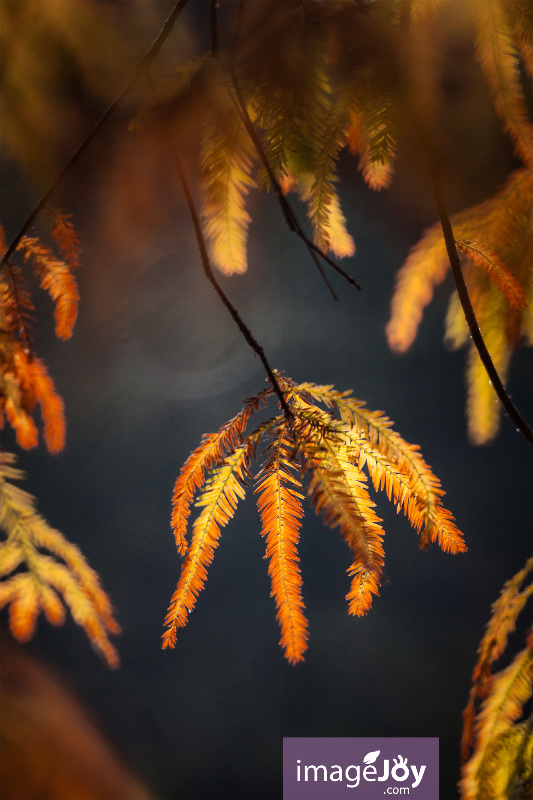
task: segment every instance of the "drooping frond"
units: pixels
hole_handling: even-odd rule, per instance
[[[367,410],[362,402],[350,396],[351,392],[339,392],[328,386],[306,383],[299,385],[298,389],[330,407],[337,407],[341,419],[348,427],[347,437],[354,449],[360,467],[367,466],[376,489],[386,489],[387,494],[406,515],[417,532],[422,530],[421,547],[436,541],[445,552],[458,553],[467,550],[450,512],[442,506],[441,499],[444,493],[439,481],[421,455],[418,446],[408,443],[392,427],[392,423],[383,412]]]
[[[527,242],[532,237],[530,219],[533,196],[533,170],[517,170],[498,193],[491,199],[451,217],[452,228],[458,242],[477,242],[483,250],[495,255],[507,275],[513,275],[512,285],[518,284],[523,292],[526,277],[513,268],[519,254],[516,250],[517,241]],[[434,287],[443,281],[449,268],[442,232],[438,223],[427,230],[398,273],[396,286],[391,305],[391,318],[387,326],[387,338],[392,349],[398,352],[405,352],[414,341],[424,308],[432,300]],[[517,288],[520,308],[524,308],[522,294]],[[476,263],[484,261],[481,256]],[[483,264],[484,272],[489,272]]]
[[[55,305],[54,315],[56,335],[62,339],[70,338],[77,316],[79,296],[76,280],[69,266],[64,262],[56,258],[50,250],[40,243],[39,239],[25,236],[21,240],[17,249],[22,250],[27,261],[31,257],[36,274],[40,277],[41,287],[48,292]]]
[[[273,390],[267,389],[256,396],[246,401],[243,409],[234,418],[224,425],[217,433],[204,435],[202,442],[191,454],[183,466],[175,484],[172,501],[172,507],[171,526],[174,532],[178,552],[183,556],[187,549],[185,534],[192,501],[195,494],[204,484],[206,472],[221,463],[224,459],[227,451],[241,444],[244,431],[251,415],[258,410],[260,404]]]
[[[255,156],[252,144],[235,106],[231,101],[223,76],[219,76],[218,94],[212,93],[213,111],[211,120],[206,123],[201,138],[200,161],[202,172],[202,218],[213,264],[224,274],[241,274],[247,270],[247,233],[251,218],[245,207],[246,197],[250,188],[255,185],[251,174]]]
[[[350,547],[354,560],[348,571],[352,578],[352,585],[348,596],[350,614],[364,615],[372,605],[372,594],[378,594],[384,554],[382,544],[383,531],[379,519],[373,510],[375,504],[371,501],[366,488],[366,477],[354,463],[342,429],[324,412],[306,402],[299,396],[292,407],[302,426],[298,432],[298,444],[305,460],[305,468],[308,478],[308,492],[316,511],[322,515],[326,524],[331,527],[338,527],[343,538]]]
[[[533,170],[520,168],[512,174],[507,182],[495,196],[472,208],[452,216],[451,221],[458,248],[465,256],[463,272],[476,318],[494,364],[505,382],[510,356],[523,334],[528,342],[533,341],[533,258]],[[398,274],[387,331],[389,345],[399,353],[407,350],[415,338],[424,307],[431,301],[434,287],[444,279],[449,266],[440,226],[431,227],[412,251]],[[469,436],[477,444],[487,443],[497,434],[501,411],[470,337],[462,309],[452,294],[446,322],[446,340],[454,348],[469,343],[467,375]]]
[[[505,3],[500,0],[475,0],[474,16],[477,31],[476,44],[477,57],[483,69],[492,92],[496,109],[514,142],[516,152],[527,166],[533,167],[533,126],[529,120],[520,78],[519,54],[514,42],[513,31],[505,11]]]
[[[491,383],[475,348],[469,347],[466,372],[467,394],[467,412],[468,434],[473,444],[484,445],[493,440],[499,428],[501,409]],[[509,337],[509,331],[504,330],[498,322],[494,323],[493,315],[498,319],[505,319],[505,299],[492,287],[488,289],[483,303],[478,303],[478,308],[481,312],[480,329],[494,365],[501,379],[506,382],[513,347]]]
[[[505,294],[510,306],[519,309],[524,308],[528,305],[524,289],[516,278],[499,256],[489,248],[475,242],[469,242],[462,240],[456,240],[457,248],[462,252],[475,264],[481,267],[486,273],[490,279],[494,281],[500,290]]]
[[[527,760],[527,756],[532,754],[532,724],[512,725],[522,714],[524,704],[530,699],[533,680],[533,640],[528,646],[517,654],[509,666],[494,676],[490,691],[484,702],[476,723],[476,744],[472,757],[463,767],[461,785],[463,800],[476,800],[480,797],[511,798],[512,779],[517,777],[531,779],[531,760]]]
[[[10,337],[14,343],[19,342],[26,352],[31,352],[31,334],[35,309],[25,283],[21,268],[11,264],[6,267],[5,278],[0,279],[0,322],[3,330],[9,333]]]
[[[4,452],[0,456],[0,525],[7,538],[0,545],[0,608],[9,605],[10,611],[10,627],[14,637],[26,642],[33,635],[38,614],[42,610],[52,624],[59,625],[64,621],[66,604],[74,619],[85,631],[91,643],[111,667],[118,667],[118,654],[109,640],[109,635],[119,633],[120,629],[114,618],[110,601],[101,586],[97,575],[89,566],[80,551],[36,513],[33,498],[10,481],[22,479],[23,473],[14,467],[15,457]]]
[[[79,266],[79,261],[81,250],[81,243],[72,221],[72,215],[47,205],[46,209],[52,218],[52,236],[68,266],[73,270]]]
[[[44,437],[48,450],[52,453],[60,452],[64,447],[66,431],[66,425],[63,400],[57,393],[52,380],[49,376],[43,362],[36,357],[29,359],[19,352],[15,357],[15,363],[17,371],[17,375],[26,398],[32,398],[34,403],[39,403],[44,426]]]
[[[347,141],[350,151],[359,157],[359,167],[367,184],[373,189],[378,191],[389,186],[392,178],[393,166],[397,145],[397,139],[394,106],[391,93],[376,86],[359,93],[350,115],[350,122],[347,132]]]
[[[319,145],[315,147],[312,156],[312,173],[299,175],[295,173],[299,183],[302,198],[307,204],[309,217],[312,225],[314,240],[318,247],[325,251],[330,250],[340,257],[353,255],[355,248],[352,238],[347,232],[336,187],[338,181],[337,170],[338,157],[346,139],[346,124],[348,105],[347,99],[342,93],[336,98],[329,98],[329,85],[325,77],[319,73],[316,78],[323,86],[322,91],[323,101],[321,105],[317,104],[317,112],[312,122]]]
[[[251,111],[263,136],[263,147],[269,166],[279,183],[290,173],[291,166],[301,175],[311,170],[312,156],[312,148],[308,138],[307,121],[308,109],[313,103],[313,96],[308,85],[309,75],[313,74],[311,65],[316,56],[317,51],[303,46],[301,41],[297,40],[296,46],[289,51],[284,51],[279,54],[286,66],[283,73],[269,69],[259,72],[257,88],[251,101]],[[260,189],[271,189],[268,173],[263,165],[258,169],[257,182]]]
[[[243,498],[245,494],[243,484],[248,473],[250,445],[246,443],[234,449],[227,457],[222,464],[211,471],[209,479],[197,502],[202,511],[194,523],[191,543],[187,552],[178,584],[170,604],[165,622],[168,628],[163,637],[163,647],[174,646],[178,627],[184,627],[207,577],[207,569],[213,558],[214,551],[217,546],[221,528],[233,517],[238,500]]]
[[[263,60],[257,58],[255,48],[243,58],[242,69],[247,73],[258,71],[257,91],[253,105],[265,144],[265,153],[275,176],[280,180],[290,171],[298,180],[307,174],[314,174],[314,165],[324,144],[322,136],[331,122],[329,118],[332,107],[332,90],[328,56],[325,45],[325,31],[322,22],[322,9],[316,4],[306,4],[299,7],[288,5],[281,11],[287,31],[291,31],[289,44],[274,28],[263,42],[259,35],[259,46],[264,47]],[[260,170],[258,178],[259,185],[268,185],[265,170]]]
[[[338,195],[335,191],[333,191],[326,209],[324,228],[324,237],[328,240],[329,248],[337,258],[342,258],[354,256],[355,251],[355,243],[346,226],[346,219],[343,214]]]
[[[424,309],[432,299],[435,287],[445,279],[449,268],[444,241],[440,227],[434,226],[427,230],[421,240],[412,250],[397,275],[395,288],[391,303],[391,318],[386,327],[386,333],[389,345],[395,352],[402,353],[407,351],[415,339]]]
[[[303,516],[301,484],[295,473],[294,455],[294,443],[284,423],[269,447],[268,458],[259,475],[259,482],[255,491],[259,493],[258,504],[262,522],[262,534],[266,539],[266,558],[270,559],[269,568],[272,584],[272,595],[276,600],[277,616],[281,629],[281,644],[290,663],[300,662],[307,647],[307,622],[303,613],[302,586],[297,550],[301,520]]]
[[[478,703],[486,697],[491,690],[492,682],[491,672],[493,663],[500,657],[506,648],[509,635],[514,631],[517,619],[529,598],[533,593],[533,582],[530,577],[533,570],[533,558],[531,558],[521,570],[505,584],[498,598],[492,607],[492,613],[485,632],[478,649],[478,660],[474,668],[468,704],[463,713],[464,724],[461,747],[462,760],[466,759],[474,739],[474,725]],[[529,577],[529,585],[525,584]]]
[[[16,433],[18,444],[26,450],[36,446],[38,442],[37,428],[31,416],[36,403],[40,405],[44,428],[44,437],[47,448],[51,453],[56,453],[63,449],[65,440],[66,426],[63,401],[56,391],[52,380],[47,373],[44,363],[36,357],[29,357],[20,347],[10,354],[10,359],[2,365],[3,373],[1,379],[0,405]]]
[[[507,0],[502,7],[508,18],[509,23],[512,29],[517,48],[520,52],[525,67],[530,77],[533,77],[533,18],[531,12],[530,4],[525,0]]]
[[[177,482],[174,498],[173,522],[183,543],[190,504],[196,492],[202,511],[193,526],[192,541],[186,553],[180,577],[167,614],[163,647],[174,647],[177,629],[184,626],[203,586],[222,528],[234,514],[238,498],[242,498],[250,461],[256,455],[260,439],[267,439],[256,489],[262,522],[262,534],[266,539],[269,570],[281,628],[281,643],[291,664],[301,660],[307,645],[307,623],[304,616],[297,548],[302,515],[302,486],[305,482],[310,501],[329,527],[337,527],[351,550],[353,561],[348,570],[352,580],[348,597],[350,614],[363,615],[370,609],[374,595],[378,595],[384,562],[383,529],[367,488],[366,468],[376,489],[384,489],[420,534],[423,547],[436,540],[444,551],[454,553],[467,550],[450,512],[443,507],[440,499],[445,492],[416,447],[405,442],[382,412],[370,412],[348,392],[337,392],[331,387],[309,383],[297,384],[276,371],[276,379],[290,412],[290,420],[284,415],[274,416],[245,435],[244,428],[250,416],[259,408],[260,401],[275,394],[272,388],[249,400],[242,413],[204,440],[188,459]],[[203,490],[204,473],[210,470]]]

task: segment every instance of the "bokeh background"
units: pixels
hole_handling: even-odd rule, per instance
[[[418,551],[416,534],[384,497],[375,498],[384,521],[387,581],[366,618],[347,616],[349,554],[338,533],[325,528],[309,506],[304,519],[300,553],[311,642],[305,662],[293,668],[283,658],[254,498],[244,501],[223,534],[203,593],[173,652],[160,650],[163,621],[180,569],[169,524],[171,492],[180,467],[205,432],[214,431],[240,408],[240,400],[264,387],[265,375],[202,273],[194,233],[167,156],[158,138],[127,130],[143,94],[140,88],[104,129],[58,190],[53,204],[72,212],[85,249],[79,275],[82,308],[72,341],[55,341],[49,299],[39,296],[34,348],[46,361],[67,406],[68,440],[64,453],[52,458],[42,449],[20,455],[19,464],[29,475],[24,487],[38,498],[38,510],[84,552],[112,599],[123,631],[118,641],[121,669],[109,672],[72,621],[57,631],[41,620],[34,640],[26,647],[73,691],[123,764],[160,800],[263,800],[281,797],[283,736],[439,736],[442,800],[456,799],[461,721],[479,640],[501,585],[519,569],[531,551],[532,464],[528,447],[506,419],[494,445],[474,449],[465,434],[464,354],[447,352],[442,343],[444,317],[452,283],[439,287],[411,351],[401,358],[389,352],[384,333],[396,272],[425,227],[436,220],[425,162],[412,142],[402,141],[396,178],[389,192],[370,193],[351,158],[343,162],[341,195],[358,252],[345,266],[363,287],[360,293],[332,277],[340,300],[334,303],[301,242],[287,231],[273,195],[253,196],[248,273],[220,281],[273,364],[294,379],[349,388],[371,408],[385,410],[407,441],[417,442],[446,489],[446,500],[470,548],[460,556]],[[125,83],[171,9],[172,3],[5,0],[2,4],[3,94],[2,220],[10,239],[54,174]],[[450,133],[446,180],[451,210],[474,204],[497,189],[514,163],[473,56],[468,32],[460,18],[440,24],[445,43],[440,108]],[[207,1],[191,0],[155,65],[161,74],[209,47]],[[518,407],[531,419],[531,357],[521,350],[513,359],[509,389]],[[14,446],[9,431],[2,431],[2,447]]]

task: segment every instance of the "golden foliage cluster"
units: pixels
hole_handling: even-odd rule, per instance
[[[65,621],[65,605],[69,608],[76,623],[83,627],[91,643],[111,667],[117,667],[119,662],[117,652],[109,640],[109,634],[119,632],[108,597],[102,589],[97,575],[90,567],[77,547],[67,541],[60,532],[51,528],[45,520],[35,512],[33,497],[11,483],[24,477],[23,473],[14,467],[15,456],[4,452],[0,454],[0,525],[6,537],[0,544],[0,608],[9,605],[9,623],[12,634],[20,641],[27,641],[34,633],[38,614],[41,610],[51,624],[60,625]]]
[[[478,324],[494,364],[503,382],[507,378],[510,360],[513,351],[521,341],[533,346],[533,170],[525,167],[513,172],[504,187],[493,197],[472,208],[452,216],[451,221],[458,249],[463,259],[463,271]],[[435,286],[443,281],[449,271],[449,263],[439,224],[429,228],[413,249],[398,275],[387,332],[389,345],[398,352],[405,352],[414,341],[424,308],[432,299]],[[455,349],[468,344],[467,384],[468,388],[467,413],[469,435],[474,444],[484,444],[493,439],[499,428],[500,412],[496,397],[470,337],[462,309],[455,293],[451,297],[446,322],[446,342]]]
[[[499,597],[492,607],[492,614],[478,650],[479,657],[473,672],[469,701],[464,713],[464,726],[462,744],[463,760],[472,754],[463,767],[461,784],[462,800],[476,800],[481,797],[494,798],[529,797],[533,788],[533,720],[520,720],[530,695],[533,681],[533,628],[529,632],[525,648],[516,654],[508,666],[496,673],[491,672],[493,665],[504,653],[509,635],[514,631],[517,619],[533,592],[533,557],[521,570],[505,584]]]
[[[35,310],[21,267],[13,263],[7,263],[0,281],[0,378],[2,391],[0,397],[0,425],[4,424],[6,418],[15,431],[18,444],[25,449],[35,447],[38,442],[38,430],[32,414],[39,403],[44,427],[44,439],[49,452],[56,453],[63,449],[66,431],[63,403],[55,388],[43,362],[35,356],[31,340],[31,327]],[[79,296],[75,277],[73,271],[79,263],[80,244],[69,215],[51,208],[52,235],[63,258],[58,257],[36,237],[22,237],[15,251],[22,254],[24,261],[30,261],[42,288],[48,292],[54,303],[55,330],[58,337],[64,340],[70,338],[77,316]],[[0,248],[3,254],[6,250],[3,233],[0,229]]]
[[[0,543],[0,608],[9,606],[9,623],[12,634],[21,641],[27,641],[33,634],[39,612],[43,611],[48,621],[55,625],[63,624],[65,617],[65,606],[69,608],[75,621],[84,628],[91,643],[111,667],[118,667],[118,654],[109,640],[109,634],[119,632],[109,600],[100,585],[97,574],[90,568],[80,551],[36,513],[33,497],[11,483],[25,476],[15,466],[15,455],[1,451],[0,456],[0,525],[4,538]],[[45,365],[34,353],[31,328],[35,310],[21,265],[6,261],[0,280],[0,422],[2,427],[8,421],[15,433],[18,445],[26,450],[38,445],[39,433],[33,414],[40,405],[44,442],[50,453],[57,453],[64,448],[66,429],[63,400],[56,391]],[[54,304],[55,332],[60,339],[69,339],[76,321],[79,297],[76,280],[73,271],[79,264],[80,244],[70,216],[49,207],[52,237],[62,259],[35,237],[22,236],[15,252],[22,254],[23,262],[30,262],[43,290],[48,292]],[[0,230],[2,255],[7,250]]]
[[[339,194],[339,162],[344,151],[356,155],[366,184],[377,191],[390,185],[399,139],[415,125],[438,141],[440,124],[434,101],[442,77],[428,41],[439,47],[429,33],[439,14],[446,14],[449,0],[394,3],[324,2],[247,4],[229,49],[201,56],[160,81],[158,100],[139,114],[133,127],[148,128],[165,116],[181,149],[190,152],[183,140],[200,140],[198,158],[204,232],[213,264],[226,275],[247,270],[247,241],[251,220],[249,194],[254,188],[296,193],[306,206],[314,243],[321,251],[339,258],[354,255],[355,243],[347,229]],[[504,0],[466,0],[461,4],[463,25],[471,34],[473,50],[493,98],[494,106],[522,164],[493,198],[453,216],[452,223],[476,317],[497,371],[506,380],[512,351],[521,343],[532,344],[533,240],[532,202],[533,132],[523,85],[533,74],[533,29],[527,3]],[[439,226],[433,227],[421,238],[399,273],[387,334],[391,347],[400,353],[407,349],[415,337],[422,312],[450,267]],[[500,415],[498,404],[473,345],[469,347],[467,371],[469,436],[476,445],[490,441],[498,431]],[[450,302],[446,339],[455,348],[469,343],[467,328],[455,292]],[[255,142],[247,130],[247,119],[254,126]],[[409,24],[405,25],[404,10],[410,6]]]
[[[183,140],[189,137],[198,140],[203,223],[211,260],[223,274],[243,273],[247,268],[247,236],[251,217],[246,201],[251,189],[295,191],[306,206],[314,242],[325,253],[330,251],[339,258],[353,255],[356,246],[347,230],[338,192],[338,162],[342,151],[348,147],[359,159],[360,168],[369,184],[377,190],[389,184],[396,144],[397,108],[393,101],[393,89],[377,71],[378,54],[356,71],[343,64],[339,48],[345,26],[371,34],[381,52],[390,40],[382,10],[377,6],[366,9],[367,18],[355,4],[343,3],[332,6],[317,3],[287,4],[260,4],[259,12],[250,7],[240,38],[231,52],[201,55],[158,83],[158,101],[140,113],[131,127],[138,130],[153,126],[164,116],[171,124],[180,148],[189,151]],[[251,142],[244,117],[249,117],[256,131],[257,142]],[[266,25],[264,13],[272,13]]]
[[[384,566],[383,530],[368,491],[365,468],[376,490],[383,490],[419,534],[421,548],[436,541],[445,552],[458,553],[467,549],[450,513],[442,504],[443,489],[416,446],[405,442],[382,412],[371,412],[349,393],[311,383],[297,384],[277,373],[290,415],[276,415],[246,434],[247,423],[275,391],[272,387],[245,401],[243,409],[216,433],[205,435],[199,447],[188,457],[175,484],[172,521],[178,552],[184,557],[181,574],[167,614],[163,647],[174,647],[178,628],[185,626],[206,578],[222,529],[234,515],[238,502],[252,478],[251,465],[261,442],[266,440],[255,485],[272,586],[285,656],[292,664],[302,660],[308,642],[297,550],[303,510],[304,491],[327,525],[338,528],[354,559],[348,570],[352,580],[347,598],[351,615],[363,615],[371,608],[372,596],[378,594]],[[190,544],[186,538],[187,523],[194,497],[201,511],[193,524]]]

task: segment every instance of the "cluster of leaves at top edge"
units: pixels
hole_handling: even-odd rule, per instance
[[[49,452],[58,453],[64,448],[66,427],[63,401],[57,392],[44,364],[35,354],[32,333],[35,310],[23,267],[25,262],[30,263],[42,289],[48,292],[54,304],[55,333],[62,340],[70,338],[76,320],[79,297],[74,271],[79,265],[80,243],[69,215],[52,208],[48,208],[55,251],[35,237],[23,236],[15,252],[16,259],[6,262],[0,277],[0,428],[7,422],[13,428],[18,446],[29,450],[39,443],[39,431],[35,415],[38,406],[42,421],[44,442]],[[109,640],[109,634],[119,632],[109,599],[101,587],[98,576],[91,568],[77,547],[69,542],[36,512],[34,498],[13,483],[22,479],[25,474],[15,467],[16,456],[2,451],[0,455],[0,526],[5,537],[0,543],[0,608],[9,607],[9,624],[13,637],[25,642],[33,636],[40,610],[53,625],[63,624],[68,606],[75,621],[84,628],[92,644],[110,666],[118,666],[118,654]],[[0,228],[0,250],[2,255],[6,250],[3,232]]]
[[[409,27],[402,23],[402,2],[334,0],[302,3],[247,3],[236,36],[229,36],[233,46],[184,65],[159,84],[159,107],[144,110],[134,124],[141,129],[159,120],[162,110],[187,153],[198,145],[203,224],[212,263],[226,275],[247,270],[247,239],[251,218],[247,195],[255,188],[296,193],[306,206],[315,245],[338,258],[353,255],[355,246],[340,205],[338,163],[344,150],[355,155],[368,186],[379,191],[391,183],[398,141],[414,119],[433,131],[440,123],[431,116],[441,79],[438,48],[443,46],[431,32],[437,15],[449,13],[450,0],[411,0]],[[495,109],[521,163],[494,197],[451,218],[474,311],[497,371],[505,382],[513,349],[522,342],[533,344],[533,218],[533,129],[524,98],[523,74],[527,82],[533,74],[533,29],[529,4],[518,0],[466,0],[461,5],[464,27],[470,27],[476,55],[493,97]],[[438,224],[425,233],[398,274],[386,337],[396,352],[405,352],[415,339],[423,310],[449,269],[443,237]],[[467,345],[468,433],[475,444],[489,443],[500,427],[500,409],[469,334],[459,302],[453,292],[446,321],[446,342],[455,349]],[[235,79],[262,149],[260,154],[248,135],[236,94]]]
[[[172,522],[178,550],[184,558],[181,574],[167,614],[163,646],[174,646],[178,627],[184,626],[204,584],[222,529],[232,517],[248,483],[254,481],[272,585],[281,632],[281,644],[290,663],[300,662],[307,647],[307,631],[297,550],[305,490],[313,507],[330,527],[337,527],[349,547],[353,561],[348,570],[352,580],[348,596],[350,614],[363,615],[370,609],[373,595],[378,594],[384,566],[383,531],[367,489],[366,469],[376,490],[382,488],[419,534],[421,548],[436,541],[445,552],[458,553],[466,550],[462,535],[440,500],[444,492],[416,445],[408,444],[392,427],[392,422],[381,412],[371,412],[349,393],[310,383],[296,384],[277,373],[277,377],[291,415],[279,414],[246,433],[247,422],[274,393],[272,387],[245,401],[242,411],[213,434],[207,434],[185,463],[174,488]],[[201,511],[193,524],[190,544],[186,537],[188,519],[194,498]],[[261,463],[254,479],[250,469],[254,457]]]

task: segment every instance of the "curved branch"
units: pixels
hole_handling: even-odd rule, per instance
[[[178,0],[162,27],[160,32],[149,49],[137,64],[130,80],[120,93],[105,111],[87,136],[78,147],[31,212],[26,219],[1,260],[0,267],[5,266],[16,249],[20,241],[65,177],[92,142],[101,129],[129,94],[137,82],[140,76],[156,57],[172,29],[178,17],[189,0]]]
[[[531,446],[533,446],[533,432],[513,403],[500,378],[488,351],[476,319],[463,274],[450,219],[445,203],[440,170],[436,154],[431,149],[430,160],[433,188],[448,256],[455,285],[470,333],[472,340],[500,402],[517,429]]]
[[[293,415],[286,401],[275,374],[266,357],[264,351],[241,318],[239,314],[226,295],[217,280],[212,269],[200,221],[186,177],[177,158],[174,153],[173,160],[186,200],[193,223],[203,268],[207,278],[237,325],[247,343],[259,357],[263,365],[289,424],[293,423]]]

